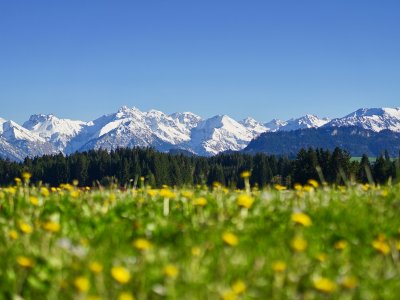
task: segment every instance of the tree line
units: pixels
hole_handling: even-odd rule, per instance
[[[209,157],[188,156],[181,154],[171,154],[158,152],[152,148],[122,148],[113,151],[99,150],[92,150],[65,156],[61,154],[31,158],[27,158],[21,163],[0,159],[0,185],[9,185],[25,171],[32,174],[31,182],[35,184],[40,182],[53,186],[78,180],[80,186],[85,186],[119,184],[120,186],[137,185],[142,179],[147,184],[157,188],[163,185],[178,186],[204,184],[211,186],[215,181],[229,187],[242,188],[244,184],[240,174],[245,171],[250,171],[251,175],[249,179],[252,186],[263,187],[267,185],[278,184],[290,186],[296,183],[305,184],[309,179],[313,179],[330,184],[344,184],[348,182],[373,183],[384,183],[390,180],[394,181],[400,179],[400,158],[391,159],[386,151],[373,162],[365,155],[359,160],[353,160],[347,151],[337,148],[332,151],[317,148],[301,149],[294,160],[284,156],[267,155],[261,153],[253,155],[238,153],[230,153]]]

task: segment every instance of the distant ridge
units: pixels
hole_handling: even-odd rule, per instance
[[[263,124],[250,117],[243,120],[237,121],[226,115],[218,115],[210,118],[204,119],[190,112],[174,113],[169,115],[157,110],[151,110],[145,113],[135,107],[131,108],[123,106],[117,112],[105,115],[89,122],[59,118],[53,114],[40,114],[32,115],[22,126],[12,121],[8,121],[0,118],[0,157],[20,161],[27,157],[58,153],[69,154],[74,152],[100,148],[110,150],[122,147],[153,147],[160,151],[179,153],[208,156],[231,151],[240,151],[249,146],[255,144],[251,141],[266,133],[295,132],[299,130],[353,126],[378,133],[385,130],[400,133],[400,108],[366,108],[360,109],[341,118],[332,119],[322,118],[310,114],[285,121],[276,119]],[[293,133],[294,137],[300,133]],[[273,144],[267,147],[275,147]],[[282,152],[288,150],[282,148]]]

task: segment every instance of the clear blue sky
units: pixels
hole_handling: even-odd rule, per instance
[[[285,119],[310,112],[322,116],[340,116],[361,107],[400,106],[400,1],[341,0],[245,1],[200,0],[90,1],[83,0],[51,1],[34,0],[30,1],[0,1],[0,117],[22,122],[32,113],[54,113],[59,116],[87,120],[116,111],[121,105],[136,106],[144,111],[153,108],[170,113],[177,111],[192,111],[204,117],[220,114],[228,114],[238,119],[251,115],[261,121],[268,121],[274,117]]]

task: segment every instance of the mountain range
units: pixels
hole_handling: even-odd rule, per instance
[[[378,108],[360,109],[343,117],[334,119],[320,118],[314,115],[307,115],[297,118],[284,121],[275,119],[266,123],[259,122],[252,118],[237,121],[226,115],[218,115],[210,118],[204,119],[190,112],[168,114],[155,110],[143,112],[136,108],[130,108],[123,106],[115,113],[107,114],[89,122],[59,118],[52,114],[42,114],[32,115],[22,126],[12,121],[8,121],[0,118],[0,157],[20,161],[27,157],[40,156],[46,154],[62,153],[67,155],[79,151],[83,151],[100,148],[110,150],[120,147],[153,147],[161,151],[183,151],[198,155],[209,156],[228,151],[239,151],[245,149],[251,153],[257,150],[248,148],[251,144],[261,138],[265,139],[265,135],[283,132],[307,132],[307,129],[345,127],[354,127],[377,133],[386,130],[400,134],[400,108]]]

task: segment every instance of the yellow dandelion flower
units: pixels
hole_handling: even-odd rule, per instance
[[[279,184],[275,184],[274,187],[276,190],[281,191],[285,190],[288,188],[285,186],[283,186]]]
[[[134,296],[131,293],[127,292],[123,292],[119,294],[118,299],[119,300],[135,300]]]
[[[194,199],[193,204],[195,206],[205,206],[207,203],[207,199],[203,197],[199,197],[199,198]]]
[[[122,284],[124,284],[128,282],[130,280],[131,276],[129,270],[121,266],[116,266],[111,269],[111,274],[114,279],[118,282]]]
[[[50,194],[49,190],[45,187],[41,187],[40,192],[43,197],[48,197]]]
[[[23,222],[21,222],[20,221],[19,226],[20,229],[23,233],[28,234],[32,233],[33,229],[32,226],[27,223]]]
[[[309,179],[307,182],[308,184],[315,188],[318,188],[319,185],[317,181],[313,179]]]
[[[243,294],[246,291],[247,287],[245,283],[241,280],[238,280],[234,282],[231,287],[232,291],[237,295]]]
[[[14,179],[15,182],[18,186],[21,182],[21,179],[17,177],[15,178]]]
[[[75,287],[78,291],[83,293],[88,291],[90,288],[90,283],[88,279],[86,277],[80,276],[81,277],[77,277],[74,281],[74,285]]]
[[[13,240],[19,239],[18,238],[18,232],[15,230],[10,230],[8,233],[9,238]]]
[[[373,248],[382,254],[385,255],[389,254],[390,250],[390,246],[389,245],[384,239],[379,239],[379,238],[375,240],[372,243]]]
[[[222,300],[234,300],[238,299],[237,294],[235,294],[235,292],[231,290],[230,290],[223,292],[221,296]]]
[[[192,247],[191,252],[193,256],[197,256],[196,257],[201,255],[201,249],[198,247]]]
[[[251,172],[247,171],[245,171],[241,173],[240,176],[240,177],[246,179],[244,178],[249,178],[251,176]]]
[[[24,268],[29,268],[33,267],[34,263],[31,259],[25,256],[18,256],[16,259],[16,260],[18,264],[19,265]]]
[[[249,209],[253,205],[254,201],[254,199],[250,196],[246,194],[242,194],[238,196],[237,202],[238,206]]]
[[[239,242],[239,241],[238,237],[234,234],[230,232],[225,232],[224,234],[223,232],[222,238],[225,243],[230,246],[236,246]]]
[[[296,251],[297,252],[301,252],[305,251],[308,245],[307,241],[303,238],[298,236],[299,237],[295,237],[291,242],[292,249]]]
[[[323,293],[333,293],[336,289],[337,288],[336,283],[331,280],[327,278],[322,277],[318,277],[313,280],[313,284],[315,289]]]
[[[33,175],[28,172],[23,172],[22,175],[22,179],[23,177],[24,181],[29,181],[32,176]]]
[[[72,190],[70,194],[72,198],[77,199],[80,195],[80,191],[78,190]]]
[[[306,214],[301,212],[296,212],[291,215],[291,220],[296,223],[304,226],[307,227],[311,226],[312,224],[311,218]]]
[[[182,192],[182,196],[189,199],[193,197],[193,192],[185,190],[185,191]]]
[[[157,195],[158,194],[158,190],[154,189],[149,189],[148,191],[147,189],[147,194],[151,197],[153,197]]]
[[[103,269],[103,265],[98,262],[94,261],[90,263],[89,266],[90,271],[96,274],[101,273]]]
[[[314,187],[310,185],[306,185],[303,187],[303,191],[308,192],[310,193],[314,191]]]
[[[297,183],[295,184],[294,185],[294,189],[297,191],[301,191],[303,187],[302,186],[301,184]]]
[[[51,221],[47,221],[47,222],[43,224],[43,228],[47,231],[54,233],[59,232],[60,230],[60,224],[57,222]]]
[[[39,200],[38,198],[34,196],[30,196],[29,199],[30,203],[35,206],[39,206]]]
[[[283,261],[277,261],[273,263],[272,266],[273,271],[277,273],[280,273],[285,271],[287,267],[286,263]]]
[[[358,285],[358,281],[356,277],[352,276],[348,276],[344,277],[342,282],[341,284],[344,288],[349,289],[353,289],[357,287]]]
[[[171,199],[175,197],[175,195],[172,191],[167,188],[163,188],[162,190],[161,188],[160,195],[161,196],[165,198]]]
[[[166,276],[170,278],[176,278],[179,274],[179,270],[175,265],[169,264],[166,266],[165,266],[163,271]]]
[[[316,255],[316,259],[321,262],[325,262],[327,259],[327,254],[325,253],[320,253]]]
[[[133,242],[133,246],[137,249],[142,251],[150,249],[152,247],[152,243],[146,239],[142,238],[138,238]]]
[[[341,240],[337,241],[334,245],[334,248],[338,250],[342,250],[346,249],[348,245],[347,241],[343,240]]]

